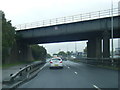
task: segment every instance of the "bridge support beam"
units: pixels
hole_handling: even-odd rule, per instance
[[[101,45],[102,47],[101,43],[102,45],[101,40],[101,38],[90,38],[89,40],[88,38],[87,47],[87,57],[90,58],[98,58],[102,57],[102,50]]]
[[[110,33],[107,31],[106,30],[103,34],[103,58],[109,58],[110,56]]]

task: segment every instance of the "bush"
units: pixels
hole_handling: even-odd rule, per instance
[[[2,11],[2,57],[3,65],[6,61],[7,63],[6,58],[10,55],[10,51],[15,41],[15,29],[16,28],[12,27],[11,20],[7,21],[5,17],[5,15]]]

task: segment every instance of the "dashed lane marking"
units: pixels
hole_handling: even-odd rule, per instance
[[[98,90],[102,90],[100,88],[95,85],[92,86]]]
[[[75,72],[73,73],[77,74],[79,73]]]
[[[68,67],[65,65],[64,65],[64,66]]]

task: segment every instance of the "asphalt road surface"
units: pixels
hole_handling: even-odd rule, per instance
[[[64,61],[63,64],[64,64],[64,68],[62,69],[49,69],[49,63],[46,63],[36,77],[20,86],[17,88],[118,88],[118,72],[113,70],[99,68],[94,66],[89,65],[81,63],[77,63],[70,61]]]

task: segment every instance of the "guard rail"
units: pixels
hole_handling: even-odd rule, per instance
[[[22,83],[32,78],[37,75],[37,74],[39,71],[40,67],[42,67],[45,63],[46,62],[39,61],[34,63],[33,63],[29,65],[26,65],[26,67],[20,68],[21,69],[17,72],[13,74],[10,74],[10,79],[8,81],[4,81],[2,82],[3,86],[2,88],[5,89],[5,88],[10,89],[16,88]]]

